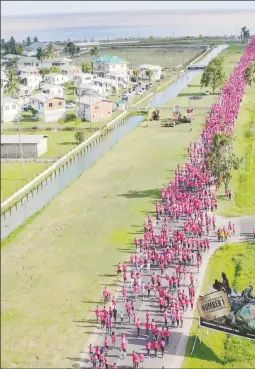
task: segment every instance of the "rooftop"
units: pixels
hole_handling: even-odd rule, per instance
[[[47,80],[47,77],[55,77],[59,76],[63,77],[64,75],[60,73],[50,73],[45,76]]]
[[[12,54],[9,54],[5,55],[1,58],[6,59],[15,59],[15,58],[19,59],[21,57],[18,55]]]
[[[84,89],[97,89],[97,86],[96,86],[91,83],[84,83],[80,84],[77,88]]]
[[[43,83],[45,84],[41,85],[41,89],[46,90],[44,89],[58,88],[62,88],[62,87],[61,85],[57,85],[48,83]]]
[[[11,97],[7,96],[3,96],[1,99],[1,106],[2,106],[8,103],[15,103],[19,105],[19,103],[18,99],[15,99]]]
[[[34,72],[35,71],[40,69],[38,67],[26,66],[19,66],[18,69],[18,71],[30,72]]]
[[[1,144],[19,144],[20,142],[23,144],[37,144],[44,138],[48,138],[48,136],[46,135],[38,135],[29,134],[25,135],[20,135],[20,139],[19,140],[19,135],[1,135]]]
[[[76,100],[77,103],[85,104],[90,106],[98,103],[102,101],[102,98],[101,97],[87,96],[82,96],[81,98],[77,99]]]
[[[128,62],[121,58],[117,56],[107,55],[108,54],[101,56],[92,60],[93,63],[106,64],[127,64]]]
[[[61,97],[49,94],[43,93],[38,93],[40,94],[36,94],[31,97],[32,100],[37,100],[41,102],[45,102],[55,98],[66,100],[65,99],[64,97]]]
[[[112,84],[116,84],[116,81],[112,79],[108,78],[101,77],[97,77],[92,81],[96,82],[107,83]]]

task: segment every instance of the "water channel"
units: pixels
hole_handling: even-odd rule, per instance
[[[26,196],[8,211],[1,215],[1,238],[5,239],[16,229],[23,224],[30,217],[40,210],[84,172],[99,159],[124,136],[130,132],[139,124],[143,121],[144,116],[134,116],[127,118],[124,123],[118,126],[96,145],[88,147],[85,152],[75,156],[75,158],[58,170],[48,179],[41,183],[39,187]],[[161,92],[155,95],[151,100],[148,105],[152,107],[155,106],[161,106],[177,96],[187,85],[192,78],[202,73],[201,69],[194,71],[189,71],[181,77],[173,84]],[[210,52],[201,60],[201,64],[208,64],[211,59],[217,55],[228,46],[224,45],[215,48]]]

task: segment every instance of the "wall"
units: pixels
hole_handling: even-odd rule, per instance
[[[49,138],[45,137],[38,143],[37,148],[37,157],[40,157],[42,155],[46,152],[47,152],[48,148],[48,139]]]
[[[3,112],[1,108],[1,118],[4,123],[11,122],[18,117],[19,113],[19,108],[17,104],[15,104],[9,103],[11,104],[6,104],[3,108]],[[9,107],[9,110],[5,110],[6,105],[7,106]],[[12,105],[15,105],[15,109],[12,108]]]
[[[15,144],[1,144],[1,157],[6,158],[21,158],[21,152],[19,143]],[[37,144],[22,144],[23,157],[26,158],[37,157]]]
[[[92,113],[91,121],[94,122],[100,121],[102,120],[106,120],[112,117],[112,103],[106,102],[107,101],[103,101],[99,103],[92,106],[91,109],[91,115]]]
[[[65,109],[65,99],[59,99],[56,98],[49,100],[44,104],[45,110],[45,112],[56,110],[61,110]],[[52,104],[52,106],[48,106],[51,104]],[[62,103],[60,106],[59,103]]]

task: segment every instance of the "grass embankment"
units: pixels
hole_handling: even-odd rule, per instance
[[[242,165],[239,170],[233,173],[233,177],[229,186],[233,192],[234,196],[232,202],[226,199],[223,186],[219,192],[220,205],[218,212],[222,215],[228,216],[255,215],[255,86],[253,85],[252,87],[248,87],[247,91],[244,97],[242,105],[236,124],[236,131],[234,145],[234,151],[239,157],[243,157],[244,160]]]
[[[119,261],[127,260],[134,237],[139,234],[145,215],[155,207],[151,202],[159,197],[161,187],[166,184],[173,175],[177,164],[185,161],[189,143],[198,137],[204,125],[206,111],[201,111],[196,114],[192,133],[185,124],[171,128],[161,128],[161,121],[142,124],[125,137],[68,188],[60,194],[41,212],[3,243],[6,247],[2,248],[2,367],[65,367],[73,365],[94,329],[94,325],[86,321],[95,316],[93,312],[105,284],[115,288],[116,278],[116,266]],[[186,96],[179,96],[178,105],[183,106],[182,100]]]
[[[196,321],[193,325],[190,338],[187,346],[185,362],[183,368],[255,368],[255,342],[248,339],[236,337],[212,330],[208,330],[208,336],[205,328],[200,328],[201,344],[198,339],[192,357],[191,352],[196,335],[198,331],[198,322]],[[240,292],[249,285],[255,286],[255,270],[254,266],[255,254],[255,245],[251,243],[226,244],[214,254],[209,263],[202,289],[202,294],[206,294],[216,279],[221,279],[221,274],[224,270],[228,278],[231,286]]]

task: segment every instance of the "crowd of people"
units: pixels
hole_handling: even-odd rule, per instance
[[[134,239],[135,252],[130,257],[130,265],[118,263],[117,272],[122,278],[121,301],[112,295],[111,291],[105,287],[103,297],[105,306],[101,308],[97,307],[95,311],[96,318],[105,334],[103,346],[89,347],[89,351],[93,367],[109,367],[108,352],[118,346],[122,352],[123,359],[128,351],[134,368],[142,368],[146,357],[163,357],[165,349],[171,342],[171,335],[173,330],[182,328],[185,323],[185,312],[189,309],[193,310],[196,293],[196,278],[203,262],[204,255],[210,248],[210,236],[212,232],[217,235],[219,242],[231,239],[231,235],[235,233],[235,227],[231,222],[225,227],[216,230],[216,220],[213,211],[217,209],[217,201],[215,193],[211,189],[213,184],[219,185],[206,166],[206,158],[210,151],[215,133],[220,132],[230,134],[234,134],[234,123],[238,115],[243,96],[246,88],[245,71],[255,57],[255,38],[253,38],[231,76],[223,88],[220,100],[213,105],[210,113],[206,120],[206,124],[199,140],[190,144],[188,149],[189,161],[182,166],[178,165],[174,178],[167,186],[161,190],[161,202],[156,202],[156,222],[154,223],[150,213],[145,224],[143,237]],[[128,349],[128,337],[124,332],[120,336],[116,333],[122,324],[124,331],[131,327],[137,338],[144,338],[144,347],[139,353]],[[144,312],[135,308],[139,300],[144,301],[148,307],[157,300],[157,316],[148,309]],[[227,196],[231,198],[231,190],[228,189]],[[116,361],[111,367],[117,369]]]

